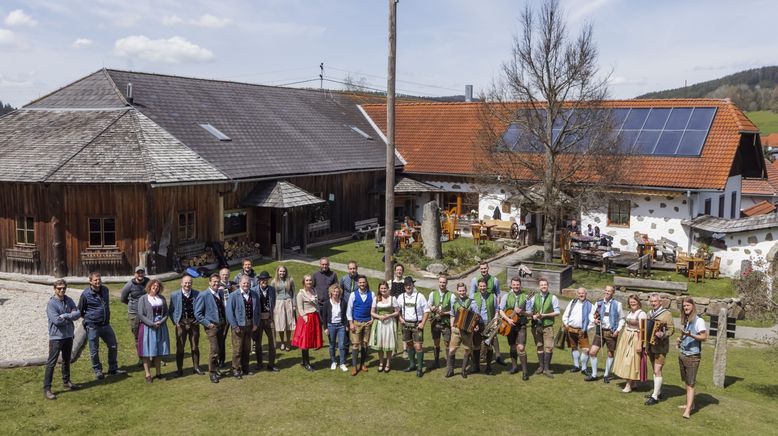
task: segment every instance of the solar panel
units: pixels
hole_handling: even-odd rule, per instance
[[[700,156],[717,109],[713,107],[676,107],[674,108],[616,108],[611,110],[610,114],[620,153],[644,155],[679,156]],[[529,138],[522,138],[521,128],[515,123],[509,126],[503,136],[504,145],[513,150],[535,152],[539,151],[541,147],[533,146]],[[566,111],[554,122],[552,138],[557,139],[566,118],[574,122],[576,116],[585,117],[578,109],[579,113]],[[585,151],[588,141],[582,141],[573,147],[573,151]],[[565,145],[574,142],[575,138],[565,137]]]

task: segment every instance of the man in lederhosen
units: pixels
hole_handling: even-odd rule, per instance
[[[618,334],[625,324],[621,302],[617,301],[613,297],[615,290],[612,285],[607,285],[604,290],[603,299],[596,301],[595,310],[590,315],[590,324],[595,325],[595,336],[592,342],[589,354],[590,358],[592,371],[590,375],[586,377],[585,381],[593,381],[597,379],[597,353],[604,343],[607,347],[607,356],[604,375],[603,379],[604,383],[609,383],[610,379],[609,375],[613,364]]]
[[[674,332],[674,322],[671,312],[663,307],[658,293],[652,293],[649,297],[649,303],[652,309],[647,316],[655,322],[663,323],[665,325],[656,331],[654,336],[656,337],[654,345],[648,344],[648,354],[653,370],[654,378],[653,382],[654,386],[651,394],[644,403],[647,405],[653,405],[658,403],[661,397],[661,389],[663,382],[662,370],[665,363],[667,353],[669,352],[669,339]]]
[[[257,362],[257,370],[261,371],[263,363],[262,338],[263,333],[268,338],[268,359],[267,370],[273,372],[278,372],[279,370],[275,365],[276,350],[275,347],[275,330],[273,322],[273,314],[276,302],[276,292],[274,287],[268,284],[271,275],[266,271],[262,271],[257,278],[258,284],[256,291],[259,298],[259,302],[260,318],[258,327],[253,337]]]
[[[199,350],[200,326],[194,314],[194,303],[200,293],[192,288],[193,278],[188,275],[184,275],[181,281],[181,288],[172,293],[168,312],[175,327],[176,341],[176,353],[177,375],[183,377],[183,365],[186,343],[189,342],[193,365],[193,374],[204,375],[199,366],[199,362],[200,354]]]
[[[423,329],[429,315],[429,310],[425,297],[415,289],[414,285],[415,281],[412,277],[408,276],[404,279],[404,285],[405,291],[401,296],[396,299],[398,308],[400,311],[400,322],[402,326],[403,334],[403,341],[407,344],[407,348],[409,357],[409,365],[403,372],[412,372],[415,368],[417,377],[423,377]]]
[[[554,377],[550,366],[552,358],[554,342],[553,332],[554,318],[560,314],[559,302],[555,295],[550,294],[548,280],[541,277],[538,281],[539,293],[535,294],[532,303],[532,328],[533,336],[537,349],[539,366],[535,374],[543,374],[550,378]]]
[[[527,358],[525,346],[527,334],[526,330],[527,320],[526,314],[529,310],[527,296],[522,292],[521,281],[519,277],[512,277],[510,285],[510,291],[502,299],[500,303],[500,315],[502,319],[509,323],[511,327],[507,337],[510,349],[510,355],[512,363],[510,373],[514,374],[518,372],[517,360],[521,363],[522,379],[526,381],[529,377],[527,366]],[[505,313],[508,310],[513,310],[513,315],[519,315],[519,320],[515,321]]]
[[[495,301],[499,302],[501,295],[501,289],[499,279],[495,276],[489,274],[489,266],[487,262],[481,262],[479,265],[479,271],[481,275],[472,279],[471,282],[470,293],[469,295],[471,299],[476,297],[475,296],[478,291],[478,283],[480,279],[486,280],[487,290],[495,294]],[[496,362],[501,365],[506,365],[501,355],[499,347],[499,341],[494,341],[493,346],[493,350]]]
[[[447,288],[448,279],[442,274],[438,279],[438,290],[432,291],[429,295],[430,317],[434,320],[431,325],[431,329],[434,345],[434,359],[433,368],[439,368],[440,364],[439,359],[440,357],[441,341],[442,336],[446,361],[448,357],[448,350],[451,338],[450,316],[451,300],[451,294]]]
[[[478,329],[473,333],[473,363],[474,368],[472,372],[476,373],[480,373],[480,356],[483,349],[485,352],[485,363],[486,367],[485,372],[488,375],[494,375],[491,364],[494,352],[492,345],[486,343],[487,338],[483,335],[486,327],[497,314],[496,311],[499,307],[499,303],[494,292],[490,292],[487,285],[487,279],[481,277],[478,281],[478,291],[473,298],[479,317]],[[496,342],[496,338],[491,342]]]
[[[453,315],[450,320],[452,334],[448,352],[446,379],[452,377],[454,374],[453,370],[456,352],[461,343],[464,349],[464,354],[462,364],[462,377],[467,379],[467,371],[468,361],[472,351],[473,341],[473,334],[466,332],[455,327],[460,308],[463,308],[475,312],[477,309],[472,299],[468,298],[468,292],[465,283],[459,282],[456,288],[456,296],[451,299],[451,311]]]
[[[567,343],[571,350],[573,363],[573,367],[570,372],[574,373],[586,370],[587,366],[589,347],[588,330],[590,323],[590,316],[593,305],[587,298],[587,290],[582,287],[577,290],[577,298],[572,300],[566,308],[562,318],[563,327],[567,332]]]
[[[348,298],[346,317],[349,323],[350,339],[352,346],[352,366],[351,375],[356,376],[360,371],[367,372],[368,370],[366,363],[368,358],[368,349],[369,335],[373,320],[371,314],[372,307],[375,300],[375,294],[368,289],[368,282],[366,276],[360,275],[357,279],[357,286],[356,291],[351,293]]]

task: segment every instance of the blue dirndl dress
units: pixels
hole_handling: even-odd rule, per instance
[[[165,356],[170,354],[170,343],[168,329],[166,322],[162,324],[156,329],[141,323],[139,329],[137,348],[139,357],[148,357]],[[157,306],[153,306],[155,322],[162,318],[164,306],[161,305]]]

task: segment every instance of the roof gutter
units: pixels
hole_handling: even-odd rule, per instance
[[[324,173],[312,173],[292,174],[236,179],[232,178],[219,180],[192,181],[182,182],[160,183],[154,182],[150,183],[152,188],[170,187],[217,184],[233,183],[237,190],[237,184],[243,183],[269,181],[287,179],[301,177],[335,175],[354,173],[370,172],[374,171],[383,170],[383,167],[356,170],[350,170],[332,171]],[[402,165],[397,165],[396,168],[402,168]]]

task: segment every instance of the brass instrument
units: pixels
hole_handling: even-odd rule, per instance
[[[474,330],[478,323],[479,315],[475,312],[463,307],[458,309],[455,319],[454,326],[462,332],[467,334],[471,334]]]
[[[483,343],[487,346],[491,346],[493,340],[499,331],[502,319],[496,314],[485,326],[482,335],[483,339]]]

